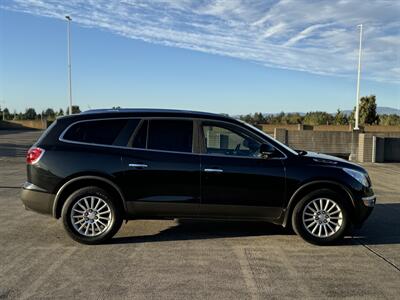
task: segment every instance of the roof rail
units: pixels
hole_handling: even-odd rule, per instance
[[[80,113],[85,114],[96,113],[111,112],[117,112],[122,110],[120,109],[89,109],[91,110],[87,110]]]

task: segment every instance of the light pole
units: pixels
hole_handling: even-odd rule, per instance
[[[361,24],[357,26],[360,28],[359,42],[359,46],[358,65],[357,86],[356,97],[356,102],[355,121],[355,125],[354,130],[359,130],[359,99],[360,85],[361,65],[362,45],[362,41],[363,25]]]
[[[68,59],[68,78],[69,86],[68,84],[69,90],[69,115],[73,114],[72,113],[72,89],[71,70],[71,62],[70,43],[70,23],[72,20],[72,18],[68,15],[64,17],[67,19],[67,49],[68,55],[67,53]]]

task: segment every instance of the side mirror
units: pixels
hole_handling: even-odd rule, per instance
[[[243,146],[253,150],[256,151],[257,151],[259,147],[259,143],[254,141],[255,140],[245,139],[243,142]]]
[[[261,144],[260,149],[260,153],[261,157],[266,158],[270,157],[271,156],[275,153],[275,148],[268,144]]]

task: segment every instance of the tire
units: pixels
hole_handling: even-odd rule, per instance
[[[292,223],[294,231],[307,242],[317,245],[329,245],[334,244],[341,240],[349,227],[350,221],[349,206],[345,199],[342,198],[341,195],[330,189],[321,189],[310,193],[301,199],[294,208],[292,216]]]
[[[62,208],[62,219],[65,230],[71,238],[80,243],[87,244],[100,244],[112,238],[117,232],[121,226],[122,222],[122,210],[111,197],[109,193],[99,187],[93,186],[88,186],[80,189],[71,194],[67,199]]]

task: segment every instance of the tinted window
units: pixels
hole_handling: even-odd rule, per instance
[[[148,121],[146,120],[144,120],[141,125],[137,132],[135,134],[134,139],[132,145],[132,147],[137,148],[146,148],[147,133],[148,125]]]
[[[130,138],[135,131],[140,121],[139,119],[129,119],[124,127],[120,132],[117,138],[114,140],[113,145],[123,146],[127,146],[128,143]]]
[[[203,126],[204,141],[207,153],[214,154],[228,155],[245,156],[255,157],[259,156],[259,152],[261,144],[253,139],[248,137],[243,134],[239,133],[223,127],[207,125],[208,126]]]
[[[193,126],[193,122],[186,120],[151,120],[149,126],[148,143],[147,148],[150,149],[163,150],[185,152],[192,152]]]
[[[127,119],[117,120],[108,120],[90,121],[80,122],[73,125],[65,134],[63,138],[67,140],[75,141],[80,142],[100,144],[108,145],[112,145],[117,139],[122,130],[127,124]]]

